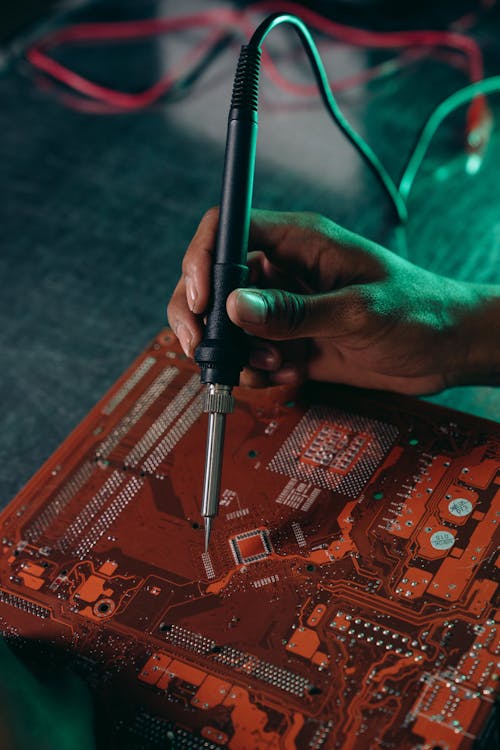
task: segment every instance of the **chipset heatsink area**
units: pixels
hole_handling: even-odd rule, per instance
[[[272,549],[269,533],[266,529],[257,529],[237,535],[229,540],[230,545],[236,564],[248,564],[260,561],[270,556]]]

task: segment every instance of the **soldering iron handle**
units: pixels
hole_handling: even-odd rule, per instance
[[[218,232],[215,254],[215,263],[232,263],[245,264],[247,251],[254,173],[256,143],[258,126],[256,120],[249,120],[247,113],[232,109],[228,125]]]
[[[226,300],[231,291],[247,284],[248,270],[246,266],[258,124],[257,116],[258,82],[260,66],[260,49],[244,46],[241,51],[234,83],[228,122],[219,222],[212,273],[211,287],[212,291],[204,336],[195,353],[195,358],[201,369],[201,379],[203,383],[216,383],[233,386],[238,384],[240,372],[246,360],[245,339],[243,332],[230,321],[226,312]]]

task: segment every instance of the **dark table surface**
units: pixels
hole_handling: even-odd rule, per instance
[[[8,502],[165,322],[165,305],[176,282],[182,255],[202,213],[219,199],[227,107],[237,51],[234,46],[224,50],[186,93],[146,111],[129,114],[93,114],[71,108],[31,70],[21,54],[29,39],[18,39],[0,58],[1,281],[0,308],[0,507]],[[279,92],[264,79],[254,205],[283,210],[316,210],[437,272],[460,279],[498,283],[500,268],[500,220],[498,215],[500,139],[495,131],[484,163],[477,175],[466,175],[462,144],[463,112],[449,118],[438,133],[410,199],[410,220],[403,235],[393,230],[385,197],[359,158],[332,125],[318,101],[303,102]],[[417,60],[394,75],[344,93],[338,98],[347,116],[373,146],[393,175],[398,175],[424,117],[440,99],[466,82],[463,73],[430,56]],[[62,52],[65,63],[130,91],[150,83],[200,36],[190,32],[154,42],[114,47],[79,48]],[[450,390],[433,398],[436,402],[494,419],[500,416],[500,388],[472,387]],[[388,57],[337,45],[325,51],[325,62],[334,79]],[[488,74],[500,73],[499,15],[491,12],[472,31],[483,47]],[[179,3],[121,2],[122,15],[180,12]],[[80,10],[72,19],[116,18],[119,4],[99,3]],[[307,65],[297,56],[283,60],[284,70],[299,81],[309,80]],[[295,38],[280,31],[270,45],[278,57],[296,49]],[[182,3],[182,12],[215,4],[191,0]],[[500,115],[499,99],[492,96],[490,104],[498,122]]]

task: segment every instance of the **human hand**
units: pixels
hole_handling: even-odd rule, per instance
[[[433,274],[316,214],[253,211],[249,242],[250,284],[259,288],[234,290],[226,301],[229,318],[252,336],[249,363],[242,375],[241,384],[256,385],[298,383],[307,378],[412,394],[428,394],[453,385],[475,382],[497,382],[500,372],[498,347],[499,295],[497,288],[464,283]],[[184,257],[181,277],[168,306],[168,319],[186,354],[191,357],[203,334],[203,317],[209,301],[210,272],[218,222],[217,209],[206,212]],[[494,342],[492,325],[497,326],[496,346],[488,346],[488,335]]]

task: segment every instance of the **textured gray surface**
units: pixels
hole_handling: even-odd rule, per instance
[[[95,116],[71,110],[38,86],[25,62],[16,59],[0,76],[1,281],[0,311],[0,505],[5,504],[42,463],[164,323],[165,304],[175,283],[183,252],[204,210],[218,201],[227,105],[236,51],[227,49],[185,99],[132,115]],[[266,208],[316,210],[397,250],[401,248],[389,225],[386,200],[373,179],[333,127],[319,104],[305,105],[278,95],[270,84],[264,83],[254,204]],[[460,118],[453,117],[440,132],[410,202],[411,219],[406,232],[409,258],[440,273],[465,279],[498,282],[500,266],[500,222],[498,218],[498,165],[500,161],[500,139],[495,135],[481,173],[466,177],[458,139]],[[433,61],[421,61],[395,77],[346,94],[340,99],[347,114],[374,146],[393,174],[397,174],[425,113],[446,94],[463,83],[461,74]],[[157,76],[159,67],[192,42],[191,37],[179,37],[160,44],[140,45],[131,49],[68,52],[67,61],[131,89]],[[500,389],[465,387],[435,397],[441,403],[492,418],[500,415]],[[362,67],[367,61],[365,54],[342,48],[326,59],[336,76]],[[490,21],[481,32],[490,72],[500,72],[500,56],[496,36],[500,24]],[[278,34],[274,43],[278,53],[287,49],[291,38]],[[307,68],[301,65],[292,69],[298,80],[307,78]],[[183,11],[201,5],[192,1],[181,4]],[[166,11],[175,11],[176,3],[165,3]],[[492,106],[500,118],[498,99]]]

